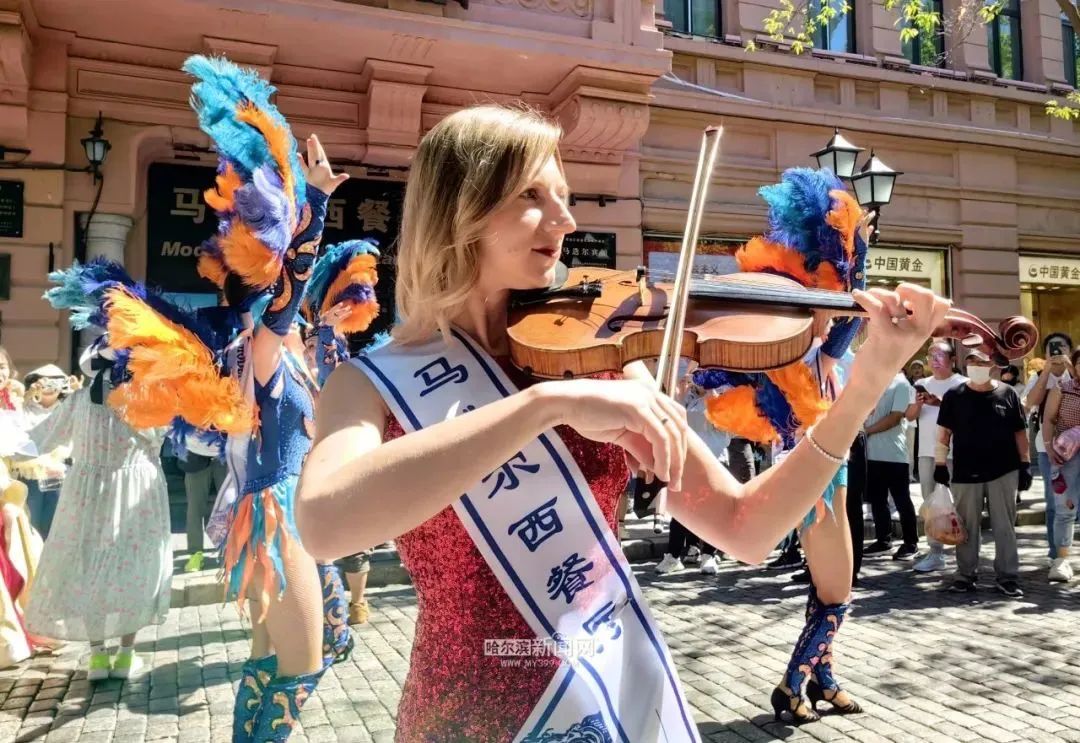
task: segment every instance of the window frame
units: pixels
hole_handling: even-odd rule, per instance
[[[829,53],[857,54],[856,23],[856,0],[849,0],[850,10],[837,20],[847,25],[847,49],[831,49],[827,43],[832,30],[830,27],[817,25],[813,30],[813,36],[812,41],[814,50]],[[816,14],[820,8],[821,0],[810,0],[810,8],[812,13]]]
[[[995,16],[988,28],[990,35],[989,62],[997,77],[1001,79],[1023,81],[1024,77],[1023,50],[1021,15],[1019,0],[1010,0],[999,14]],[[1002,16],[1008,17],[1014,30],[1013,38],[1014,44],[1014,60],[1017,74],[1013,77],[1007,78],[1003,75],[1003,66],[1000,53],[1001,39],[1001,20]]]
[[[1070,87],[1077,88],[1079,74],[1078,69],[1078,62],[1080,62],[1080,54],[1077,54],[1077,43],[1078,39],[1076,31],[1068,17],[1062,12],[1061,17],[1064,75]]]
[[[668,21],[672,23],[672,31],[682,34],[709,39],[724,39],[723,0],[672,0],[672,4],[679,3],[684,7],[687,28],[683,29],[677,27],[665,10],[665,15]],[[715,5],[717,25],[716,35],[701,33],[693,29],[694,4],[705,2]]]
[[[937,60],[932,63],[922,59],[922,45],[920,41],[922,33],[910,42],[911,56],[905,55],[911,64],[918,66],[942,68],[946,68],[945,49],[945,34],[943,24],[939,24],[933,32],[933,37]],[[939,18],[944,19],[944,0],[930,0],[933,7],[933,12],[937,13]]]

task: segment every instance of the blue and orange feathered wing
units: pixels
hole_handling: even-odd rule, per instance
[[[205,192],[205,201],[218,215],[219,227],[217,234],[204,244],[198,267],[200,274],[222,288],[230,274],[252,289],[267,290],[279,280],[285,254],[305,215],[306,181],[294,137],[285,119],[270,101],[275,89],[254,72],[222,59],[196,55],[187,60],[182,69],[197,79],[191,93],[191,103],[198,115],[200,127],[213,139],[220,159],[215,186]]]
[[[856,232],[863,212],[838,178],[829,171],[795,168],[784,171],[781,182],[758,191],[769,207],[769,230],[740,247],[735,255],[740,271],[769,273],[784,276],[810,288],[846,291],[864,286],[866,246]],[[829,406],[811,369],[802,360],[776,370],[749,374],[710,369],[697,372],[694,379],[700,386],[715,391],[706,398],[706,417],[718,429],[755,442],[793,446],[797,432],[815,423]],[[840,358],[858,331],[859,320],[835,322],[824,348],[833,358]]]
[[[78,328],[95,327],[105,331],[104,342],[113,360],[110,377],[114,385],[107,402],[135,429],[181,426],[231,435],[252,430],[255,420],[254,411],[237,384],[222,371],[217,345],[230,331],[202,322],[197,315],[184,311],[132,279],[120,264],[100,259],[49,274],[50,281],[57,285],[44,296],[56,308],[70,311],[72,324]]]

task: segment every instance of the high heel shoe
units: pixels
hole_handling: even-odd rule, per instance
[[[772,693],[770,700],[774,713],[776,723],[781,721],[783,712],[788,712],[792,719],[792,724],[797,726],[802,724],[819,720],[819,715],[801,697],[792,695],[781,687],[777,686]]]
[[[863,710],[859,704],[848,696],[847,703],[841,704],[836,701],[838,695],[844,692],[839,687],[830,691],[823,689],[816,679],[812,678],[807,685],[807,695],[810,701],[811,707],[816,713],[816,709],[818,701],[824,701],[831,704],[835,713],[843,715],[861,713]]]

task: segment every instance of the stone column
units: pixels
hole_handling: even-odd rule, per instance
[[[85,234],[86,262],[95,258],[104,258],[125,265],[125,251],[128,235],[133,225],[133,219],[126,215],[95,213],[90,221],[88,212],[79,216],[81,226]],[[81,355],[82,351],[100,334],[99,330],[88,328],[80,332],[78,344],[77,355]]]

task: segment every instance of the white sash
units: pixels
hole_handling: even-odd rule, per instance
[[[699,737],[667,648],[642,597],[638,585],[581,472],[555,432],[546,431],[452,504],[471,538],[538,640],[485,639],[485,655],[506,656],[510,663],[550,651],[560,658],[559,670],[514,740],[518,743],[552,743],[565,740],[618,741],[625,743],[698,743]],[[450,346],[439,339],[423,346],[405,347],[392,343],[351,361],[371,379],[404,429],[415,431],[504,398],[518,391],[496,363],[466,335],[454,330]]]

